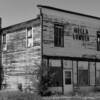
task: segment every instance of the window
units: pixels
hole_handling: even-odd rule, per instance
[[[90,77],[89,76],[89,71],[88,62],[86,61],[79,61],[78,64],[78,82],[80,86],[88,86],[90,84],[89,81]]]
[[[55,59],[56,60],[50,59],[49,60],[50,76],[51,74],[52,77],[52,82],[51,86],[53,87],[62,86],[62,73],[61,60]]]
[[[100,33],[97,33],[97,51],[100,51]]]
[[[100,85],[100,70],[97,70],[96,73],[96,85]]]
[[[80,69],[78,73],[79,75],[79,85],[81,86],[85,86],[89,84],[88,81],[88,70],[82,70]]]
[[[3,44],[2,42],[3,47],[3,51],[5,51],[7,48],[6,38],[6,34],[3,34],[3,39],[2,37],[3,41]]]
[[[61,25],[55,24],[54,27],[54,46],[59,47],[63,47],[64,45],[64,29],[63,25]]]
[[[98,61],[96,64],[96,85],[100,85],[100,63]]]
[[[66,85],[71,84],[71,71],[65,71],[65,83]]]
[[[32,27],[28,27],[30,28],[27,28],[27,47],[32,47],[33,45],[33,36],[32,31]]]

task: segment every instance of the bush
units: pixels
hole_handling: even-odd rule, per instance
[[[52,95],[51,91],[49,91],[49,87],[52,86],[53,80],[53,78],[52,74],[48,74],[50,73],[50,69],[45,69],[44,72],[41,68],[40,70],[40,76],[38,88],[38,93],[42,96],[48,96]]]
[[[40,78],[39,87],[38,85],[39,89],[39,94],[43,96],[50,96],[51,94],[51,93],[48,89],[51,84],[51,79],[49,75],[47,74],[43,75],[41,75]]]

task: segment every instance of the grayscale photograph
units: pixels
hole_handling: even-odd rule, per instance
[[[0,100],[100,100],[100,21],[100,0],[0,0]]]

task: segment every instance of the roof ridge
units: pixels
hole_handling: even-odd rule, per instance
[[[90,17],[91,18],[100,20],[100,17],[98,17],[90,15],[77,12],[67,10],[54,7],[45,5],[37,5],[37,7],[40,7],[50,9],[63,12],[68,13],[74,14],[86,17]]]

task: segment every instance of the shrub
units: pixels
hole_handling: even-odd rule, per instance
[[[49,92],[49,87],[50,87],[52,83],[52,78],[50,74],[49,76],[49,70],[45,70],[44,74],[43,71],[40,75],[39,85],[38,86],[39,94],[43,96],[50,96],[52,94],[50,90]]]
[[[40,66],[39,71],[39,80],[38,89],[38,93],[42,96],[48,96],[52,95],[51,90],[50,92],[49,87],[51,87],[53,83],[53,78],[54,74],[52,73],[50,73],[50,68],[48,68],[44,63],[42,69]]]

